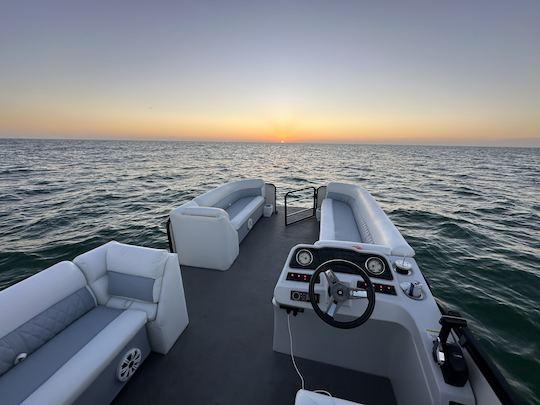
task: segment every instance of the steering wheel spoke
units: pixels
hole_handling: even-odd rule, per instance
[[[325,313],[331,317],[334,318],[337,312],[341,307],[342,306],[344,301],[336,301],[332,299],[330,299],[329,305],[328,305],[326,310]]]
[[[327,270],[323,272],[328,281],[331,286],[336,284],[340,282],[340,281],[333,271],[330,269]]]

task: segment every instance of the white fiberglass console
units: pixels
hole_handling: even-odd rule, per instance
[[[294,355],[301,357],[387,378],[391,380],[397,403],[434,404],[447,404],[453,402],[464,404],[475,404],[475,398],[469,382],[465,379],[462,384],[452,385],[446,381],[439,365],[434,359],[434,346],[440,331],[441,313],[422,274],[413,258],[406,258],[388,255],[378,251],[367,251],[358,246],[339,246],[335,244],[319,244],[315,245],[300,244],[291,249],[274,291],[274,331],[273,350],[290,355],[290,344],[289,325],[294,339]]]

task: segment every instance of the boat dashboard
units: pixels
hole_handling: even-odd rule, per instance
[[[330,260],[340,259],[352,262],[367,272],[370,277],[389,280],[393,280],[391,267],[386,258],[378,254],[361,252],[333,247],[297,247],[290,258],[288,264],[291,269],[296,269],[315,270],[322,264]],[[348,267],[337,265],[334,271],[349,274],[354,274]],[[288,277],[287,279],[295,281],[304,281],[300,279],[296,280]]]
[[[308,290],[309,284],[316,270],[325,263],[333,260],[332,270],[338,278],[352,288],[361,289],[366,289],[367,285],[366,281],[370,281],[374,291],[377,295],[398,296],[398,288],[390,259],[378,253],[360,251],[349,248],[345,248],[311,245],[297,245],[291,249],[276,286],[274,297],[281,306],[300,309],[311,309]],[[315,299],[323,305],[328,301],[326,291],[328,287],[328,281],[325,276],[319,275],[315,281]],[[354,266],[346,265],[339,262],[351,263],[362,269],[370,280],[363,280],[354,270]],[[350,304],[346,304],[343,312],[347,313],[356,312]]]

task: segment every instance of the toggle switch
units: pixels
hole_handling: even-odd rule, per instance
[[[424,296],[422,288],[422,284],[418,281],[413,281],[411,282],[404,282],[400,284],[400,286],[405,294],[410,298],[418,300],[420,300],[424,298]]]

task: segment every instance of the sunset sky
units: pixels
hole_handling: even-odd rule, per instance
[[[248,140],[252,141],[482,144],[540,145],[540,1],[359,1],[240,1],[42,1],[4,1],[0,6],[0,137],[17,137]]]

